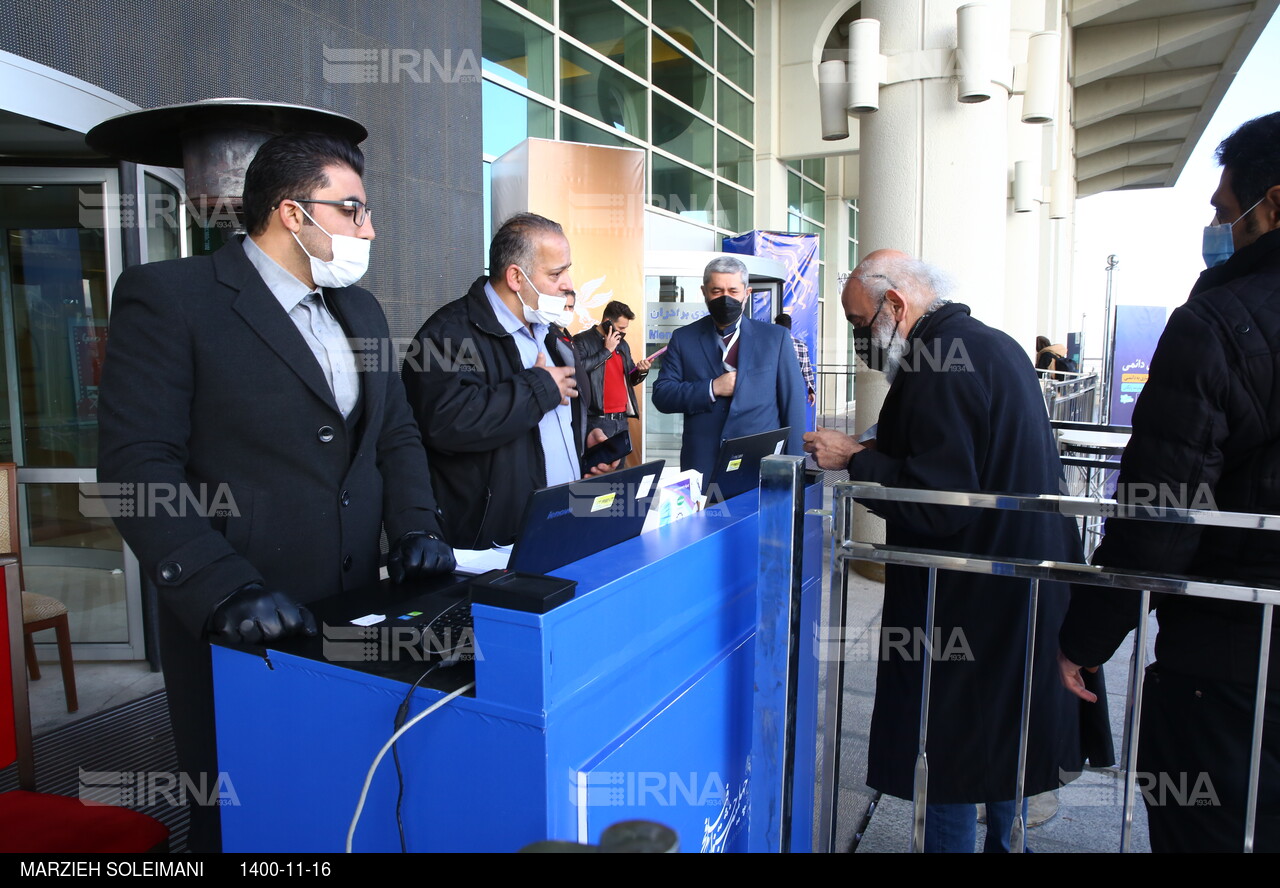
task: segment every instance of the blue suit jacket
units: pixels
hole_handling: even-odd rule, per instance
[[[803,456],[806,392],[788,330],[774,325],[743,318],[738,345],[738,374],[733,397],[711,399],[711,382],[724,372],[719,333],[709,315],[675,331],[661,359],[660,374],[653,387],[653,403],[662,413],[684,413],[680,468],[700,470],[707,481],[723,441],[787,426],[791,427],[786,453]]]

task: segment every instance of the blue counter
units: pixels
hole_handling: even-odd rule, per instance
[[[410,851],[511,851],[544,838],[596,843],[604,827],[623,819],[655,820],[678,830],[682,851],[776,850],[777,830],[749,828],[748,816],[776,820],[781,802],[772,790],[751,805],[753,787],[777,786],[785,759],[751,751],[768,734],[779,688],[757,690],[756,633],[763,616],[775,634],[786,629],[758,610],[759,519],[754,491],[554,572],[578,582],[576,598],[543,616],[474,605],[476,688],[429,716],[398,741],[405,788],[402,818]],[[219,761],[238,803],[223,808],[224,849],[235,852],[340,852],[368,765],[387,738],[408,685],[331,662],[272,651],[269,666],[262,656],[214,648]],[[356,851],[398,851],[395,768],[388,755],[377,772],[353,844]],[[820,594],[821,522],[810,518],[804,530],[802,626],[816,627]],[[797,812],[788,847],[807,851],[812,843],[813,756],[797,755],[794,762]],[[799,673],[801,714],[796,749],[815,749],[812,719],[817,679],[813,645],[805,644]],[[416,690],[410,716],[444,696],[439,690]],[[821,504],[821,486],[811,486],[804,494],[810,508]]]

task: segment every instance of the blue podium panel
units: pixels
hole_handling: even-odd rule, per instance
[[[751,707],[752,643],[745,641],[633,728],[587,762],[575,776],[575,801],[579,814],[578,841],[598,843],[604,828],[623,820],[648,820],[662,823],[677,831],[683,851],[747,851],[748,777],[750,773],[749,718]]]
[[[513,851],[538,840],[596,841],[603,828],[622,819],[650,819],[675,827],[683,850],[745,850],[754,712],[753,668],[758,548],[757,496],[753,492],[555,571],[578,582],[576,598],[544,615],[473,606],[477,655],[473,667],[476,687],[425,718],[397,742],[404,775],[403,823],[409,851]],[[270,667],[261,655],[214,648],[219,760],[238,802],[223,808],[224,849],[236,852],[340,852],[366,771],[393,729],[395,714],[411,682],[370,674],[315,648],[308,656],[272,651]],[[399,851],[395,765],[388,754],[378,769],[356,833],[354,851]],[[442,698],[445,692],[422,687],[415,691],[409,717]],[[806,559],[806,589],[821,589]]]
[[[222,810],[224,850],[239,852],[341,852],[369,764],[391,733],[395,715],[408,686],[350,670],[273,651],[269,669],[261,657],[214,647],[215,697],[218,713],[219,766],[235,790],[236,803]],[[404,824],[409,851],[509,851],[545,837],[544,736],[540,728],[511,719],[477,699],[459,698],[416,725],[398,743],[405,781]],[[399,851],[395,814],[397,783],[390,754],[382,762],[368,796],[353,845],[355,851]],[[439,692],[419,690],[409,717],[444,696]],[[484,805],[474,804],[478,787],[485,787]]]

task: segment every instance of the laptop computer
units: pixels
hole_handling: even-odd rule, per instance
[[[639,535],[652,502],[665,461],[656,460],[644,464],[535,491],[528,500],[520,531],[510,557],[507,569],[536,574],[545,574]]]
[[[704,487],[708,504],[718,503],[758,487],[760,474],[760,462],[764,456],[783,453],[790,430],[789,426],[748,436],[725,440],[722,444],[711,474]]]

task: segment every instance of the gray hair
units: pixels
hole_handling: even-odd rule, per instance
[[[923,260],[909,258],[883,258],[864,263],[858,267],[864,271],[853,275],[862,282],[873,298],[880,298],[891,288],[903,291],[915,307],[926,312],[935,310],[948,303],[955,290],[955,285],[951,277],[940,268]]]
[[[703,284],[709,285],[713,274],[724,273],[730,273],[740,275],[744,290],[749,290],[749,273],[745,264],[740,260],[731,256],[720,256],[708,263],[704,271]]]
[[[492,238],[489,254],[489,270],[490,280],[502,280],[509,266],[516,265],[527,271],[533,266],[540,237],[551,235],[565,236],[562,227],[557,223],[545,217],[532,213],[519,213],[507,219]]]

